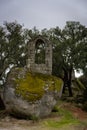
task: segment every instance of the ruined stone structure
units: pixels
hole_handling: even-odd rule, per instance
[[[28,47],[28,54],[27,67],[21,68],[12,68],[10,72],[7,77],[6,82],[3,93],[3,101],[5,105],[6,109],[6,111],[15,116],[19,118],[27,118],[33,119],[33,117],[41,117],[39,118],[48,116],[51,112],[53,108],[56,104],[58,100],[62,93],[63,83],[63,81],[59,78],[51,75],[52,71],[52,44],[46,39],[41,36],[39,36],[29,42]],[[37,73],[32,73],[35,72]]]
[[[27,68],[32,72],[34,72],[46,74],[51,74],[52,72],[52,44],[46,39],[39,35],[39,36],[29,42],[28,47],[28,53]]]

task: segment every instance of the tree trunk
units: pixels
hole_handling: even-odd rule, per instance
[[[68,69],[63,68],[64,72],[64,77],[63,81],[64,81],[63,91],[61,92],[65,93],[66,88],[68,88],[70,98],[71,97],[73,96],[71,85],[72,81],[72,74],[73,68],[71,66],[71,68],[67,70]]]
[[[64,82],[63,91],[62,91],[64,94],[67,86],[68,78],[68,74],[66,69],[64,68],[63,67],[64,72],[64,76],[63,80]]]
[[[68,80],[67,84],[69,92],[69,96],[72,97],[73,95],[71,86],[72,80],[72,70],[73,72],[72,66],[69,70],[68,75]]]

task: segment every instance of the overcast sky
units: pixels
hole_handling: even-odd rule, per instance
[[[87,0],[0,0],[0,25],[2,25],[4,21],[11,22],[15,21],[15,20],[19,22],[17,23],[24,24],[25,27],[29,28],[33,28],[35,25],[38,29],[49,28],[59,26],[61,28],[63,28],[65,25],[66,21],[78,21],[82,24],[87,26]]]

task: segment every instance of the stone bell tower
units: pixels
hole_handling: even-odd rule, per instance
[[[34,72],[46,74],[51,74],[52,72],[52,44],[47,39],[42,36],[38,35],[40,36],[38,36],[35,38],[30,40],[28,46],[28,53],[27,68],[30,70],[28,71]]]

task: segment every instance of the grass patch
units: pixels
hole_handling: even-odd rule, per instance
[[[60,119],[56,120],[58,119],[55,120],[51,119],[53,120],[49,120],[49,119],[44,122],[46,126],[56,128],[58,128],[71,125],[75,125],[80,124],[80,121],[77,119],[73,117],[72,113],[66,110],[60,109],[59,108],[59,112],[56,113],[60,116]]]

